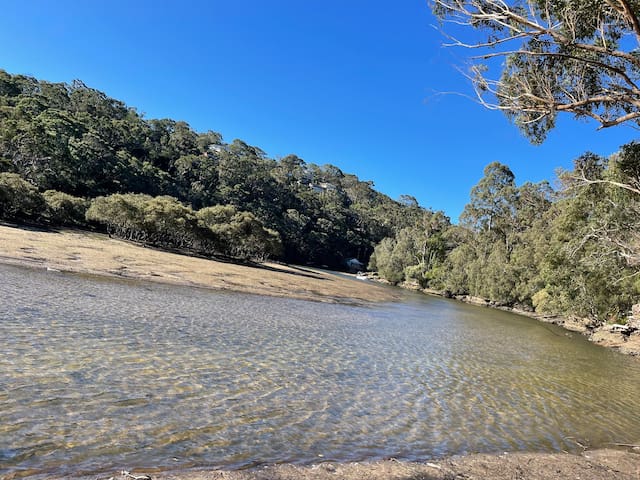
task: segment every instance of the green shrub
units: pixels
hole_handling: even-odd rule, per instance
[[[190,247],[193,242],[196,223],[193,210],[172,197],[168,196],[153,197],[142,194],[114,194],[109,196],[95,198],[86,213],[86,220],[106,226],[108,232],[120,237],[130,240],[141,241],[152,244],[179,247]]]
[[[38,218],[45,211],[45,202],[42,196],[38,191],[37,188],[22,178],[16,173],[0,173],[0,218],[11,220],[32,219]]]
[[[266,227],[250,212],[239,211],[232,205],[217,205],[216,206],[204,208],[196,212],[199,227],[207,234],[208,240],[206,244],[209,249],[234,257],[264,260],[270,257],[280,255],[282,251],[282,245],[279,233]]]
[[[90,204],[88,200],[61,192],[54,190],[48,190],[44,192],[43,197],[46,203],[46,215],[52,223],[62,225],[82,225],[86,224],[85,216]]]

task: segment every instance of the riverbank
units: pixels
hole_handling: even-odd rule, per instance
[[[576,332],[586,336],[592,343],[604,347],[613,349],[623,354],[640,357],[640,305],[635,305],[632,316],[625,325],[617,324],[607,324],[595,326],[586,319],[572,318],[550,315],[543,315],[511,308],[496,307],[518,314],[534,318],[540,321],[560,326],[571,332]]]
[[[0,263],[82,274],[114,277],[257,294],[336,303],[359,303],[393,301],[400,299],[402,294],[371,282],[354,281],[324,272],[303,267],[270,263],[245,265],[167,252],[142,246],[97,233],[66,229],[56,230],[0,225]]]
[[[573,317],[565,317],[557,315],[547,315],[516,308],[493,304],[487,300],[466,296],[453,296],[456,300],[476,305],[494,308],[529,317],[545,323],[557,325],[571,332],[578,333],[585,336],[593,343],[600,346],[613,349],[625,355],[640,356],[640,305],[635,305],[632,314],[625,325],[615,324],[596,325],[588,319]]]
[[[592,480],[640,480],[640,452],[630,447],[622,450],[610,449],[586,451],[581,454],[506,453],[498,455],[478,454],[460,456],[420,463],[391,460],[367,463],[352,463],[340,464],[325,462],[309,466],[300,466],[284,464],[237,471],[211,470],[192,470],[173,472],[146,470],[127,472],[116,472],[100,476],[87,476],[82,480],[137,480],[228,480],[432,480],[546,480],[569,479]],[[50,477],[50,480],[60,480],[67,477]],[[78,480],[83,477],[73,477]]]

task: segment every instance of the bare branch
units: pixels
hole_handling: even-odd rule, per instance
[[[604,184],[614,186],[631,192],[640,195],[640,190],[628,184],[623,183],[615,181],[603,179],[588,179],[583,173],[579,176],[571,176],[570,178],[577,180],[584,183],[588,185],[597,184]]]

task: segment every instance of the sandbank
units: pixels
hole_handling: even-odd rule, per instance
[[[83,274],[118,277],[187,286],[227,290],[257,294],[327,302],[362,303],[395,301],[402,298],[401,292],[378,284],[311,268],[267,262],[247,265],[168,252],[113,238],[103,234],[71,229],[50,230],[37,228],[0,225],[0,263]]]

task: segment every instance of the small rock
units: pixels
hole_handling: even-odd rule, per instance
[[[614,324],[606,324],[600,328],[604,331],[608,331],[612,333],[617,333],[626,334],[630,333],[631,329],[632,328],[628,325]]]
[[[620,352],[625,354],[632,355],[640,355],[640,335],[633,334],[625,338],[624,344],[620,346]]]

